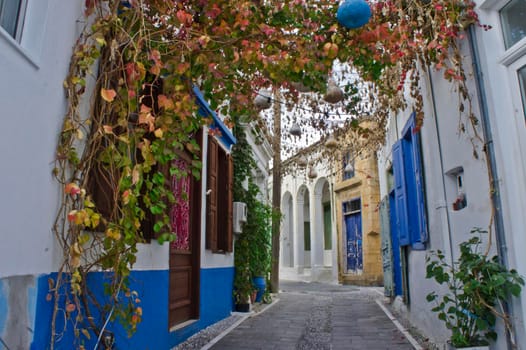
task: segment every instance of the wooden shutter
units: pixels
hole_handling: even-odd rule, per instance
[[[395,187],[396,218],[396,225],[400,246],[410,245],[410,241],[408,225],[407,200],[407,190],[405,181],[404,166],[404,160],[402,146],[403,140],[398,140],[393,146],[392,154],[393,160],[393,168]]]
[[[120,173],[115,169],[105,164],[101,160],[96,159],[89,171],[87,178],[87,192],[91,197],[96,207],[98,212],[105,220],[110,221],[114,219],[118,206],[118,181],[120,177]],[[96,231],[103,231],[106,229],[103,219],[95,230]]]
[[[428,241],[427,223],[427,219],[425,203],[424,184],[423,180],[422,161],[420,149],[420,133],[415,131],[415,120],[413,112],[411,130],[411,139],[413,155],[413,167],[415,175],[415,183],[416,201],[418,218],[417,237],[415,237],[415,241],[419,241],[421,245],[414,245],[413,248],[425,249],[424,243]]]
[[[207,197],[207,210],[206,233],[206,248],[214,251],[218,251],[217,226],[217,215],[218,207],[217,209],[218,199],[218,144],[214,137],[209,137],[208,140],[207,174],[207,184],[206,189]]]
[[[233,252],[233,173],[234,175],[233,166],[233,160],[231,155],[227,155],[227,177],[228,175],[227,184],[227,226],[225,232],[226,233],[225,242],[226,244],[225,251],[229,252]]]

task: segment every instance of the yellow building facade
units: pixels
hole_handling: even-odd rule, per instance
[[[281,189],[282,195],[281,206],[283,216],[280,239],[280,276],[285,279],[312,281],[321,281],[360,285],[383,285],[383,268],[381,254],[380,222],[379,213],[379,183],[375,148],[370,146],[370,140],[366,135],[366,128],[374,127],[371,121],[360,122],[361,129],[342,128],[316,143],[304,149],[284,162],[281,166],[284,170]]]
[[[379,215],[379,186],[377,162],[374,151],[363,151],[354,157],[350,157],[343,153],[341,170],[337,172],[334,186],[336,225],[338,248],[338,279],[340,283],[358,285],[381,285],[383,281],[383,270],[381,254],[380,222]]]

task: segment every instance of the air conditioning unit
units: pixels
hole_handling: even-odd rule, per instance
[[[241,202],[234,202],[233,205],[233,232],[236,233],[241,233],[242,231],[242,223],[246,222],[247,220],[247,207],[245,203]]]

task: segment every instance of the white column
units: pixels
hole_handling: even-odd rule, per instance
[[[293,232],[294,238],[293,237],[294,251],[294,266],[298,274],[303,274],[304,268],[304,213],[303,215],[304,207],[304,201],[302,193],[294,202],[293,204],[294,228]]]
[[[289,238],[291,235],[289,222],[291,219],[289,215],[288,205],[282,201],[282,208],[283,208],[282,212],[284,216],[280,226],[280,233],[281,231],[280,240],[280,267],[288,267],[290,263],[289,244]]]
[[[331,182],[330,189],[331,211],[331,229],[332,251],[332,275],[333,281],[338,281],[338,250],[339,244],[337,234],[337,214],[336,201],[334,191],[334,187]]]
[[[321,193],[313,193],[311,197],[310,213],[311,219],[310,223],[311,227],[311,262],[312,280],[317,280],[323,268],[324,239],[323,226],[323,216],[322,197]]]
[[[288,250],[287,250],[289,257],[288,263],[287,267],[294,267],[295,246],[294,227],[293,206],[293,202],[291,196],[287,201],[287,221],[288,243]]]
[[[289,268],[294,266],[294,228],[293,223],[294,219],[293,215],[292,200],[288,195],[285,201],[282,202],[283,212],[284,216],[283,220],[281,224],[281,239],[280,250],[281,256],[280,263],[282,267]]]

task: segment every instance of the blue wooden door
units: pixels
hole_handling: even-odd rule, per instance
[[[363,269],[362,239],[361,216],[361,212],[345,215],[345,220],[347,243],[347,270],[357,272]]]

